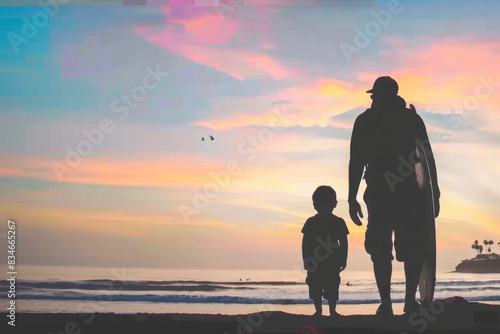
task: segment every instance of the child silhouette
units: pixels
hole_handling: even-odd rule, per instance
[[[348,245],[347,236],[349,232],[344,220],[336,216],[332,212],[337,204],[336,194],[333,188],[329,186],[320,186],[314,192],[312,198],[314,207],[318,213],[314,216],[307,219],[301,232],[303,232],[302,251],[304,267],[307,271],[307,275],[306,282],[309,287],[309,297],[313,300],[316,311],[313,316],[322,316],[322,297],[328,300],[330,312],[330,316],[337,316],[336,306],[339,296],[340,274],[346,267]]]

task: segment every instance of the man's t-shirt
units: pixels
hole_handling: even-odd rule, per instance
[[[369,109],[357,117],[353,130],[351,141],[351,158],[360,161],[366,166],[365,179],[368,186],[376,191],[379,196],[385,194],[414,189],[418,188],[413,163],[416,159],[416,132],[423,141],[429,143],[424,123],[418,114],[409,109],[394,106],[389,108],[379,109]],[[436,181],[435,167],[432,175]],[[434,158],[430,156],[431,161],[434,167]],[[431,152],[429,145],[427,149]]]
[[[319,267],[330,266],[334,264],[338,264],[344,261],[347,249],[345,245],[342,251],[338,246],[340,240],[350,233],[345,222],[343,219],[332,214],[323,215],[318,214],[309,218],[305,223],[301,231],[304,235],[304,240],[302,249],[303,259],[311,258],[315,260]],[[325,255],[330,254],[330,256]]]

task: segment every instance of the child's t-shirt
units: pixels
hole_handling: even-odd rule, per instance
[[[344,260],[342,257],[346,256],[335,246],[339,244],[338,240],[342,237],[348,235],[349,231],[345,222],[343,219],[332,214],[323,215],[317,214],[314,216],[309,218],[305,223],[301,232],[304,233],[305,240],[302,251],[304,260],[309,257],[315,259],[315,261],[319,267],[329,266],[333,264],[337,264]],[[330,253],[330,257],[326,255]]]

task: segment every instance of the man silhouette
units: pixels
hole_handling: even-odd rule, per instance
[[[416,146],[415,141],[417,133],[426,146],[434,189],[436,218],[439,213],[439,191],[435,163],[424,123],[414,110],[406,108],[406,102],[398,95],[398,83],[390,77],[384,76],[377,79],[369,92],[373,101],[371,107],[357,117],[353,129],[351,140],[349,171],[349,193],[348,197],[350,216],[356,225],[361,226],[363,216],[360,205],[356,199],[363,171],[366,167],[364,178],[367,186],[363,197],[368,209],[368,223],[365,238],[365,250],[371,255],[376,281],[382,303],[377,310],[377,315],[386,316],[393,316],[390,288],[392,271],[392,233],[395,233],[394,244],[397,260],[404,263],[406,284],[404,312],[409,315],[421,305],[414,299],[421,272],[426,245],[425,204],[424,192],[420,191],[416,178],[415,169]]]

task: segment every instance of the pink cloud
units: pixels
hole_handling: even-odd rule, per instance
[[[258,54],[250,54],[244,59],[247,64],[253,67],[261,68],[265,72],[275,79],[283,79],[296,76],[297,75],[296,71],[287,68],[274,59],[268,55]]]
[[[239,29],[240,24],[238,22],[226,20],[222,20],[216,15],[209,15],[185,21],[184,23],[184,27],[190,39],[195,43],[214,45],[227,44]]]
[[[223,20],[212,12],[205,11],[174,13],[171,8],[166,8],[164,12],[166,23],[165,27],[154,27],[141,25],[135,26],[135,32],[146,40],[173,54],[182,55],[195,63],[204,64],[217,70],[228,74],[240,80],[251,78],[269,77],[276,80],[294,77],[298,75],[297,70],[289,68],[266,53],[276,47],[271,41],[261,41],[262,47],[250,50],[231,46],[230,43],[241,34],[248,34],[248,26],[244,26],[243,23],[227,18]]]
[[[293,86],[268,96],[269,100],[282,100],[289,101],[288,107],[298,110],[288,126],[330,126],[351,128],[352,124],[348,122],[340,124],[331,120],[331,116],[359,107],[368,107],[371,102],[365,92],[379,75],[390,75],[398,81],[400,88],[400,94],[409,103],[415,104],[420,111],[422,107],[429,109],[437,109],[444,113],[465,113],[466,102],[471,98],[475,98],[478,88],[481,94],[491,93],[487,98],[478,99],[477,110],[489,110],[488,115],[477,115],[475,119],[480,119],[489,130],[498,128],[498,121],[494,116],[500,109],[500,71],[498,65],[500,61],[500,42],[466,36],[461,39],[455,38],[437,39],[425,45],[413,47],[403,40],[390,40],[395,47],[393,51],[383,54],[389,62],[395,64],[394,69],[384,72],[357,72],[358,83],[354,84],[334,79],[317,80],[298,86]],[[217,130],[250,126],[266,126],[273,114],[271,110],[264,110],[260,112],[242,115],[238,114],[220,119],[214,119],[197,123]],[[257,59],[254,64],[265,64],[268,59]],[[483,82],[493,82],[491,86],[485,87]],[[279,77],[279,67],[272,75]],[[273,68],[271,63],[262,67]],[[457,105],[461,109],[455,110]]]
[[[186,46],[182,48],[182,54],[193,62],[204,64],[226,73],[240,80],[247,78],[268,77],[278,80],[293,77],[298,74],[295,70],[289,69],[278,62],[268,55],[258,54],[239,50],[229,49],[214,49],[201,46]]]

